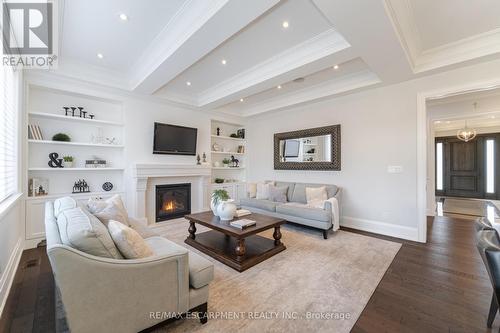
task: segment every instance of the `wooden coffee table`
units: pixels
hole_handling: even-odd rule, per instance
[[[256,225],[248,227],[242,230],[238,228],[230,226],[230,221],[222,221],[210,211],[187,215],[184,217],[189,220],[190,224],[188,231],[189,235],[184,242],[189,245],[227,265],[240,272],[245,270],[261,262],[286,249],[281,240],[280,226],[286,222],[284,220],[259,214],[253,214],[242,217],[239,219],[248,219],[256,221]],[[274,228],[273,240],[256,234],[272,228]],[[200,224],[213,230],[196,234],[196,224]]]

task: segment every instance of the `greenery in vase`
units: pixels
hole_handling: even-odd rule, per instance
[[[66,134],[62,133],[56,133],[52,138],[53,141],[56,141],[69,142],[71,141],[70,137]]]
[[[231,136],[229,137],[234,138],[238,138],[238,135],[234,133],[233,133],[229,135]]]
[[[212,195],[212,199],[215,206],[216,206],[221,202],[230,199],[229,195],[227,191],[223,189],[217,189],[213,191]]]
[[[231,162],[228,158],[224,158],[222,161],[223,164],[229,164]]]
[[[222,178],[215,178],[214,182],[218,184],[223,183],[224,183],[224,179]]]
[[[63,158],[64,162],[73,162],[73,156],[64,156]]]

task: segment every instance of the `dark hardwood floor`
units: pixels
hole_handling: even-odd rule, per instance
[[[455,217],[435,217],[428,220],[428,243],[422,244],[343,228],[348,231],[403,243],[402,247],[381,281],[351,332],[489,332],[486,326],[486,321],[492,289],[485,269],[475,246],[473,220]],[[55,332],[54,305],[54,284],[44,247],[24,252],[5,310],[0,320],[0,332]],[[497,318],[491,331],[497,332],[500,325],[500,318]]]

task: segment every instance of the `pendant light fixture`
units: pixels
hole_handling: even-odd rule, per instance
[[[468,128],[467,124],[467,120],[465,120],[465,124],[464,128],[460,129],[457,133],[457,138],[465,142],[467,142],[473,140],[476,136],[476,130],[472,128]],[[474,103],[473,104],[475,113],[477,106],[477,102],[476,102]]]

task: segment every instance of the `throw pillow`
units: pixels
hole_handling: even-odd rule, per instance
[[[306,187],[306,199],[308,204],[310,204],[314,202],[323,201],[328,199],[327,191],[325,186],[320,186],[322,187]]]
[[[272,184],[259,183],[257,184],[256,199],[263,200],[268,200],[269,198],[269,188],[271,185]]]
[[[87,206],[90,212],[96,216],[103,223],[107,226],[107,225],[110,220],[114,220],[122,223],[127,226],[130,226],[128,219],[128,214],[121,199],[120,195],[114,195],[114,196],[106,200],[92,198],[88,200]]]
[[[256,198],[257,190],[257,183],[248,183],[248,190],[249,198]]]
[[[77,203],[76,202],[73,198],[69,197],[61,197],[63,198],[59,198],[54,201],[54,217],[58,217],[61,212],[68,209],[72,209],[77,207]]]
[[[269,189],[269,200],[276,202],[285,203],[287,202],[287,196],[288,186],[280,187],[275,186],[270,184]]]
[[[116,245],[124,257],[128,259],[136,259],[148,257],[154,255],[153,251],[140,235],[134,230],[124,225],[123,223],[112,220],[108,221],[108,229],[111,236]]]
[[[112,239],[107,229],[100,220],[91,214],[83,207],[77,207],[72,209],[67,209],[60,213],[57,219],[57,223],[62,243],[69,246],[86,253],[97,256],[102,257],[119,259],[123,258]]]

